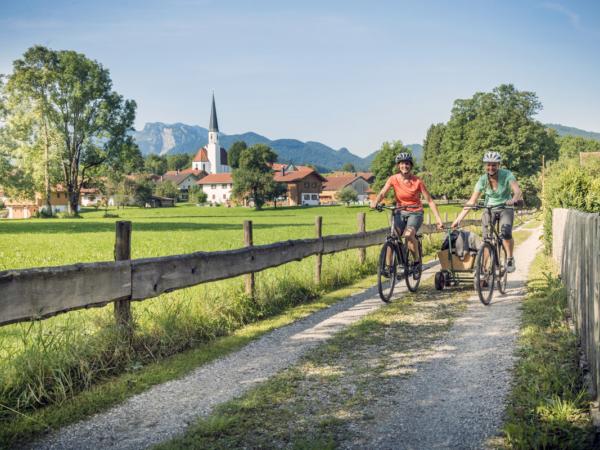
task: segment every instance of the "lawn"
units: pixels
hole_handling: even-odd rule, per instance
[[[356,250],[323,257],[322,283],[317,286],[313,280],[313,257],[268,270],[257,275],[257,295],[254,301],[245,296],[241,277],[175,291],[147,301],[133,303],[133,314],[136,327],[133,338],[125,341],[113,324],[112,307],[76,311],[38,322],[11,325],[0,328],[0,425],[44,406],[66,402],[78,393],[121,373],[133,372],[153,362],[233,332],[243,326],[272,316],[296,305],[312,301],[323,294],[374,272],[377,247],[368,250],[367,264],[358,265]],[[0,270],[59,265],[79,262],[110,261],[113,257],[115,220],[129,220],[133,222],[132,257],[138,258],[243,247],[242,221],[252,219],[254,226],[254,244],[262,244],[290,239],[314,237],[315,216],[323,216],[323,235],[357,232],[357,213],[367,212],[367,231],[388,226],[387,214],[371,212],[365,207],[324,207],[268,209],[257,211],[242,208],[204,207],[182,205],[174,208],[110,210],[119,218],[103,218],[104,211],[84,210],[81,219],[0,220]],[[426,249],[440,245],[438,237],[426,240]],[[441,209],[454,216],[458,206],[445,206]]]

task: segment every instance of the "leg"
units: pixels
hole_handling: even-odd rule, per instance
[[[501,211],[500,217],[500,221],[499,226],[501,235],[503,239],[503,245],[507,252],[507,258],[513,258],[514,240],[512,234],[512,230],[514,218],[514,209],[506,209]]]
[[[416,236],[418,230],[422,224],[423,220],[423,213],[409,213],[406,220],[406,229],[404,233],[409,251],[413,254],[415,260],[420,261],[420,257],[418,249],[418,242]]]

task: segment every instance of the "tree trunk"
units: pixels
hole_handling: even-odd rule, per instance
[[[73,190],[71,187],[68,192],[69,202],[68,207],[69,211],[68,209],[69,214],[73,216],[77,216],[78,215],[78,211],[79,197],[77,190]]]
[[[51,194],[49,174],[49,150],[48,133],[46,119],[44,118],[45,145],[45,159],[44,163],[45,179],[45,188],[46,210],[46,214],[52,215]]]

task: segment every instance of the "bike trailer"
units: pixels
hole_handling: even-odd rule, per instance
[[[473,268],[478,247],[480,243],[478,236],[473,233],[463,230],[454,230],[450,235],[450,242],[447,236],[442,245],[441,249],[438,253],[438,258],[441,264],[442,270],[452,271],[457,270],[472,270]]]

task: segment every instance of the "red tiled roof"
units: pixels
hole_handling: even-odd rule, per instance
[[[310,174],[314,174],[323,181],[326,180],[320,174],[310,167],[306,166],[294,165],[297,170],[290,172],[285,171],[285,175],[283,172],[283,168],[289,167],[285,164],[275,163],[271,166],[275,170],[274,177],[275,182],[291,182],[300,180],[310,175]]]
[[[193,160],[193,162],[209,162],[206,147],[201,147],[198,151],[196,155]]]
[[[342,175],[336,176],[332,176],[328,177],[326,182],[324,184],[322,190],[325,191],[338,191],[354,182],[357,178],[363,178],[352,174],[343,176]]]
[[[197,184],[222,184],[226,183],[230,184],[233,183],[232,177],[231,173],[218,173],[216,174],[210,174],[206,176],[197,182]]]

